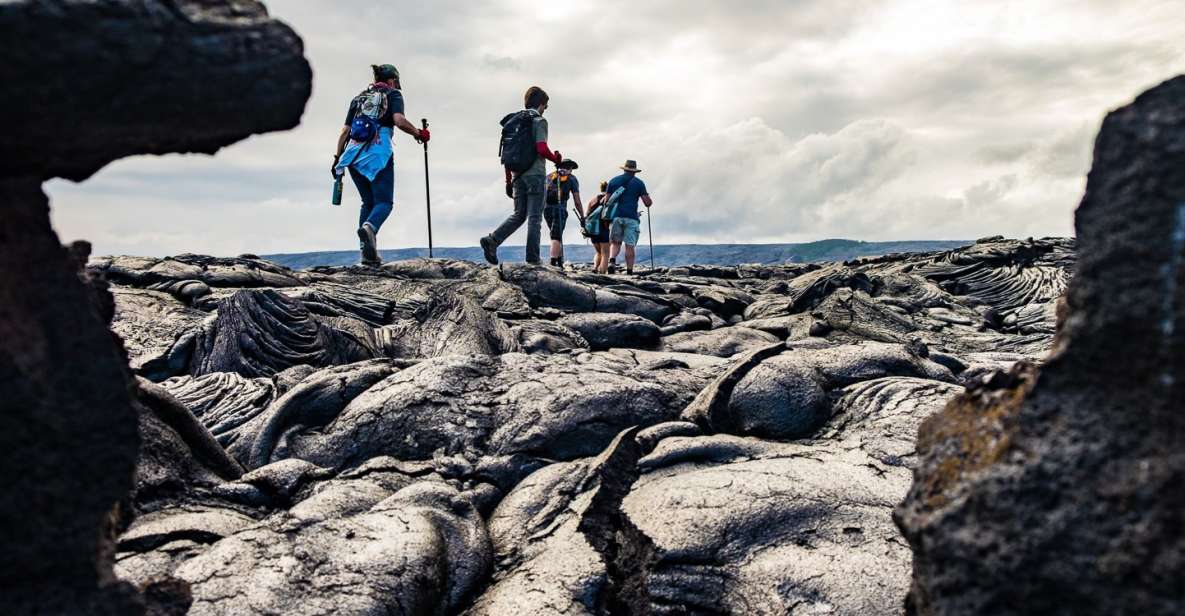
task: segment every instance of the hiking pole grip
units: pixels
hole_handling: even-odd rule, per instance
[[[433,249],[432,228],[430,202],[430,181],[429,176],[428,145],[426,140],[423,144],[424,151],[426,204],[429,258],[433,258]],[[428,129],[429,124],[426,118],[422,118],[421,123],[424,130]]]

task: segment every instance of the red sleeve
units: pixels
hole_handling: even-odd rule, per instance
[[[552,152],[549,148],[548,144],[544,141],[536,142],[536,150],[538,154],[546,159],[558,164],[561,161],[556,153]]]

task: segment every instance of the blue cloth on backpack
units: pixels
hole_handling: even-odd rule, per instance
[[[393,133],[391,128],[381,127],[376,139],[368,143],[363,143],[351,140],[345,148],[339,158],[336,170],[339,175],[344,174],[347,168],[352,168],[362,174],[368,180],[373,181],[376,175],[386,167],[393,155],[392,137]]]
[[[609,181],[606,192],[611,195],[619,188],[624,187],[624,193],[616,203],[616,207],[612,214],[612,218],[631,218],[636,220],[640,219],[638,204],[640,198],[648,193],[645,184],[641,179],[626,172]]]

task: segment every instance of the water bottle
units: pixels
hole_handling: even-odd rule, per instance
[[[332,196],[332,205],[336,206],[340,206],[342,201],[343,183],[342,177],[340,176],[334,181]]]

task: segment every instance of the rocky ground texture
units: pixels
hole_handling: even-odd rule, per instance
[[[116,550],[116,575],[136,585],[170,578],[190,585],[192,614],[671,614],[900,613],[910,586],[912,553],[891,515],[911,486],[917,426],[965,389],[1002,379],[1002,371],[1041,360],[1052,344],[1058,305],[1075,264],[1073,241],[988,238],[958,250],[809,265],[669,268],[634,278],[511,264],[493,268],[452,260],[400,261],[375,269],[344,267],[291,271],[260,259],[185,255],[167,258],[92,257],[87,273],[112,285],[115,331],[123,339],[139,383],[141,454]]]

